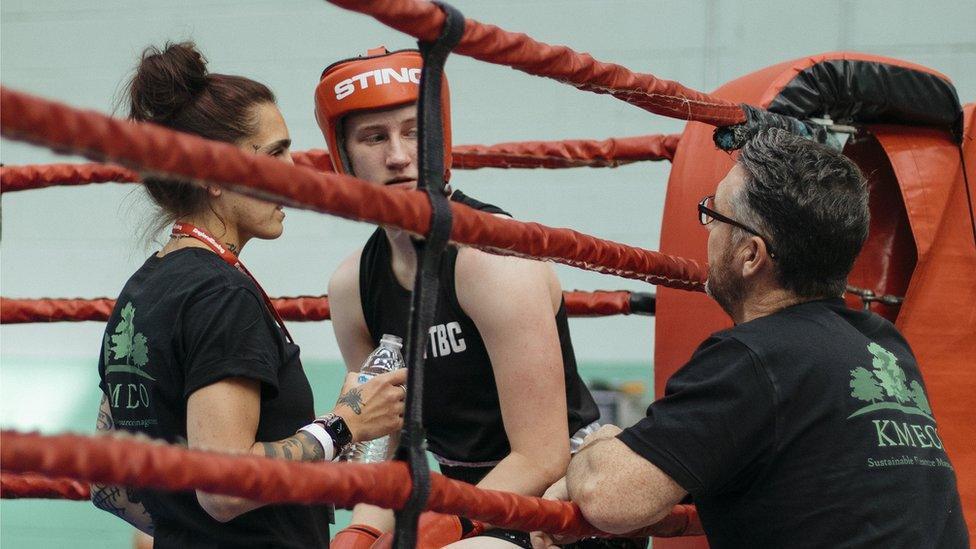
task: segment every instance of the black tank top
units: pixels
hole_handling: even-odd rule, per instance
[[[510,447],[504,428],[491,361],[477,327],[461,308],[457,298],[455,282],[456,247],[450,245],[442,256],[439,269],[440,285],[433,323],[430,328],[426,356],[423,413],[429,449],[440,457],[459,462],[488,464],[502,459],[510,453]],[[378,343],[383,334],[393,334],[405,339],[412,292],[399,284],[392,269],[390,244],[382,228],[376,230],[363,248],[360,265],[360,295],[366,324],[374,343]],[[561,303],[556,319],[563,361],[570,435],[598,419],[599,412],[588,390],[579,376],[569,331],[565,303]],[[480,202],[455,191],[450,199],[489,213],[508,214],[497,207]]]

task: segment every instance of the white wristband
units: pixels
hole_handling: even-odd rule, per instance
[[[314,437],[321,445],[324,451],[323,461],[332,461],[336,459],[335,445],[333,439],[323,426],[317,423],[311,423],[299,429],[299,431],[305,431]]]

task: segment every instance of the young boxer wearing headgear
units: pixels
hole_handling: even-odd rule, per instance
[[[574,441],[594,427],[599,411],[577,372],[560,283],[549,265],[540,262],[495,256],[470,247],[449,246],[439,258],[438,275],[440,283],[426,348],[426,376],[449,390],[429,390],[424,392],[424,421],[428,446],[445,476],[487,488],[537,496],[564,473]],[[417,184],[417,105],[422,59],[418,51],[389,52],[379,47],[364,57],[334,63],[324,70],[315,92],[316,117],[326,139],[335,170],[370,182],[410,190]],[[329,283],[332,323],[347,369],[356,370],[384,333],[406,336],[410,306],[409,281],[416,277],[413,236],[393,227],[381,227],[337,268]],[[531,548],[527,533],[486,526],[457,516],[428,512],[420,515],[417,548],[434,549],[476,536]],[[330,545],[335,549],[383,549],[390,546],[392,534],[379,531],[392,529],[392,515],[387,511],[358,504],[353,515],[354,524],[339,532]],[[451,164],[451,139],[447,79],[441,80],[446,180]],[[504,210],[448,189],[450,200],[483,212],[510,217]]]
[[[366,56],[342,60],[329,65],[323,72],[315,92],[315,113],[317,122],[326,140],[334,170],[338,173],[355,175],[343,141],[343,118],[356,112],[385,110],[416,103],[419,98],[419,85],[423,60],[418,50],[399,50],[391,53],[383,46],[369,49]],[[454,516],[429,513],[424,515],[421,525],[422,537],[419,543],[431,546],[440,546],[474,535],[482,530],[479,524]],[[365,524],[352,524],[336,534],[330,545],[334,549],[369,549],[384,532]],[[448,83],[445,77],[442,81],[442,104],[445,180],[449,180],[452,157],[451,152],[450,105]],[[388,537],[376,545],[389,544]]]
[[[315,113],[318,124],[326,139],[334,171],[354,176],[343,141],[343,118],[352,113],[368,110],[384,110],[414,103],[419,99],[419,84],[423,61],[418,50],[401,50],[390,52],[384,47],[369,49],[366,56],[342,60],[329,65],[323,72],[315,92]],[[445,181],[449,180],[452,160],[451,148],[450,99],[446,76],[442,81],[441,103],[443,126]]]

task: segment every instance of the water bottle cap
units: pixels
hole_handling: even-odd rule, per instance
[[[387,343],[398,348],[402,348],[402,340],[400,337],[390,334],[383,334],[381,339],[381,343]]]

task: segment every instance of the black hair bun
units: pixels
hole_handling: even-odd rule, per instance
[[[135,74],[129,84],[130,114],[131,119],[165,123],[174,118],[202,91],[207,87],[208,79],[206,60],[193,42],[166,43],[164,50],[154,46],[146,48],[143,52]]]

